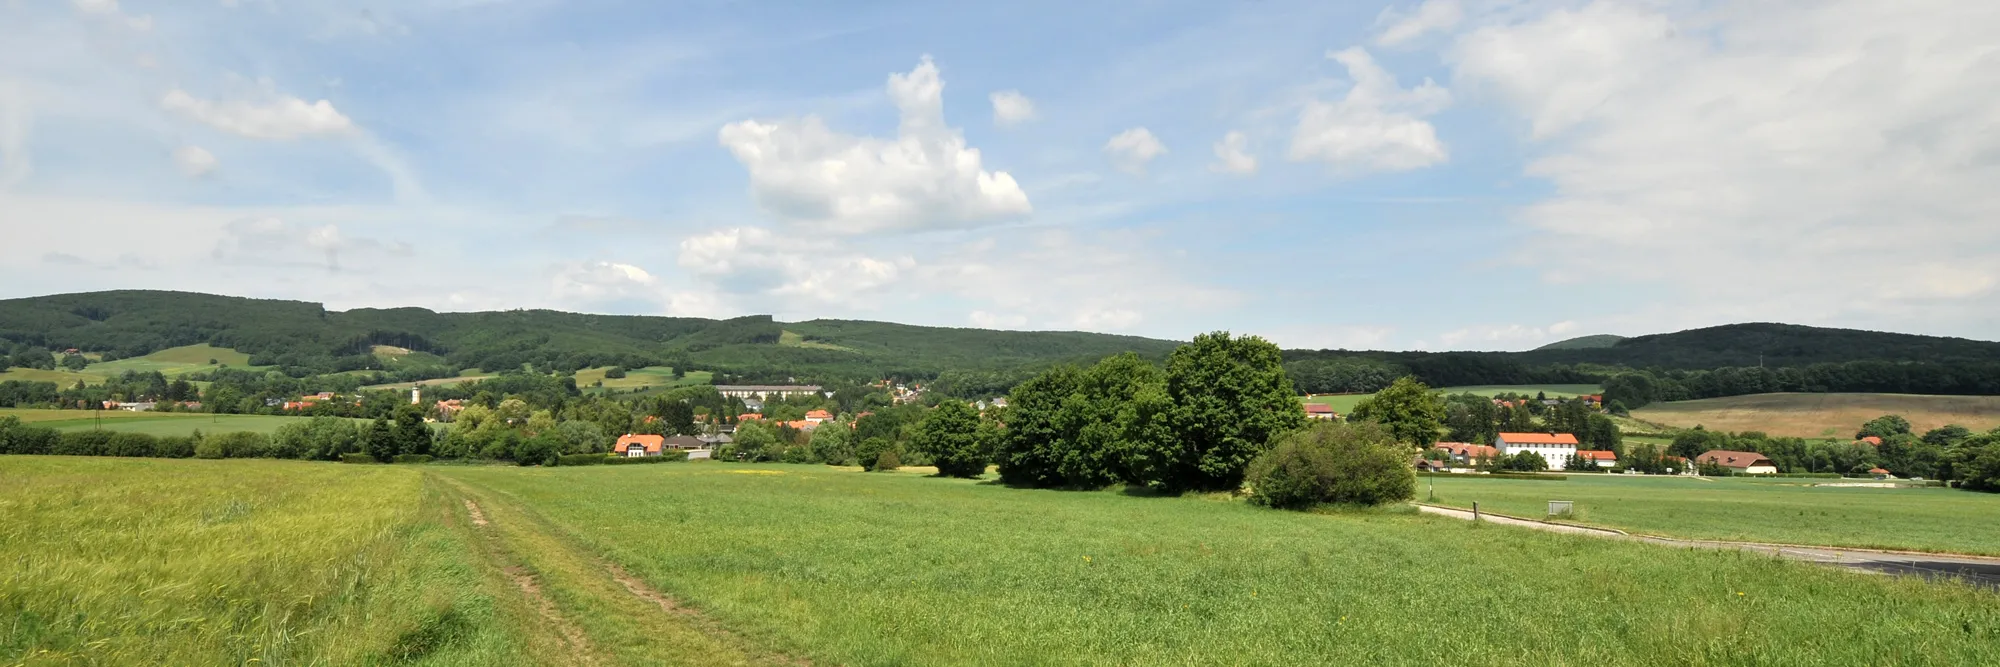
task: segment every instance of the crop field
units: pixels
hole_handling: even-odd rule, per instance
[[[0,408],[0,417],[14,416],[24,422],[61,431],[78,431],[99,429],[117,432],[134,432],[160,436],[187,436],[198,430],[205,433],[248,431],[269,434],[285,424],[309,418],[290,416],[243,415],[194,413],[132,412],[113,410],[102,411]]]
[[[4,456],[0,469],[0,663],[295,664],[994,664],[1709,664],[1992,664],[2000,660],[2000,595],[1966,585],[1864,575],[1744,553],[1683,550],[1458,522],[1396,509],[1309,514],[1265,510],[1226,496],[1151,497],[1121,492],[1028,491],[982,482],[812,466],[694,463],[617,467],[381,466],[249,461],[152,461]]]
[[[1324,394],[1305,397],[1303,401],[1310,404],[1323,404],[1331,406],[1338,413],[1345,415],[1349,413],[1362,401],[1370,398],[1374,394]]]
[[[555,652],[507,583],[479,567],[467,532],[446,520],[452,507],[414,468],[263,461],[184,461],[47,457],[0,457],[0,663],[31,666],[77,664],[379,664],[407,662],[442,665],[532,663]]]
[[[1935,488],[1871,488],[1811,486],[1840,480],[1800,478],[1705,478],[1570,473],[1565,481],[1515,480],[1469,475],[1444,475],[1419,479],[1418,495],[1421,500],[1435,481],[1436,503],[1466,508],[1477,501],[1482,509],[1529,518],[1542,518],[1551,499],[1575,502],[1575,522],[1674,537],[1716,539],[2000,555],[2000,495]]]
[[[1857,393],[1773,393],[1653,404],[1632,412],[1639,419],[1684,428],[1701,425],[1710,430],[1737,431],[1761,431],[1774,436],[1813,438],[1849,438],[1866,421],[1887,414],[1899,414],[1910,420],[1917,433],[1948,424],[1959,424],[1978,431],[2000,427],[2000,396],[1949,396]]]
[[[375,390],[387,390],[406,391],[418,385],[430,387],[444,386],[476,381],[492,378],[496,375],[492,373],[485,373],[477,369],[465,369],[457,377],[439,378],[419,381],[392,383],[366,386],[362,389]]]

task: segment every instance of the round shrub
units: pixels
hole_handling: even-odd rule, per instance
[[[1415,496],[1415,474],[1409,462],[1414,451],[1398,443],[1389,431],[1378,425],[1324,423],[1283,437],[1271,448],[1252,462],[1247,477],[1252,485],[1251,502],[1285,509],[1301,509],[1324,503],[1340,503],[1370,505],[1404,501]]]
[[[137,433],[116,433],[109,440],[107,444],[107,455],[123,457],[149,457],[156,456],[157,438],[149,434]]]

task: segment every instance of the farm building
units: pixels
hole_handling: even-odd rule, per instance
[[[1562,469],[1566,467],[1570,458],[1576,455],[1579,442],[1574,435],[1565,433],[1503,433],[1497,435],[1494,447],[1502,454],[1510,456],[1523,452],[1532,452],[1541,456],[1551,469]]]
[[[1440,442],[1435,445],[1436,448],[1444,450],[1454,463],[1469,465],[1477,463],[1482,460],[1488,460],[1499,456],[1499,450],[1491,446],[1457,442]]]
[[[816,424],[831,420],[835,417],[831,413],[825,410],[813,410],[805,413],[805,421]]]
[[[1869,469],[1868,473],[1875,479],[1878,480],[1885,480],[1892,479],[1893,477],[1890,471],[1879,467]]]
[[[1706,465],[1711,464],[1727,468],[1738,474],[1776,474],[1778,470],[1772,460],[1758,453],[1723,450],[1712,450],[1697,456],[1696,463]]]
[[[1617,457],[1615,452],[1606,450],[1578,450],[1576,455],[1595,464],[1599,468],[1610,468],[1617,466]]]
[[[1310,418],[1324,420],[1337,420],[1339,416],[1332,406],[1326,404],[1314,403],[1306,403],[1304,407],[1306,415]]]
[[[1412,464],[1416,471],[1435,473],[1449,472],[1449,462],[1425,459],[1421,457],[1417,457]]]

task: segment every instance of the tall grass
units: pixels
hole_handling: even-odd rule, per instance
[[[266,461],[179,461],[45,457],[0,457],[0,664],[362,664],[415,661],[430,664],[504,664],[515,649],[462,534],[442,522],[442,497],[413,469]]]
[[[439,472],[529,509],[561,531],[763,646],[837,664],[1406,664],[1637,665],[2000,664],[2000,596],[1966,586],[1862,575],[1741,553],[1694,551],[1500,528],[1392,512],[1294,513],[1259,509],[1225,496],[1137,497],[1117,492],[1026,491],[967,481],[851,472],[823,467],[706,465],[536,469],[454,468]]]

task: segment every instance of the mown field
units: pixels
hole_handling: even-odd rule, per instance
[[[60,368],[53,370],[14,368],[0,372],[0,381],[15,380],[41,382],[53,382],[66,388],[81,380],[87,384],[100,384],[127,371],[140,372],[158,371],[169,378],[212,369],[219,365],[227,365],[233,368],[249,368],[249,355],[227,348],[215,348],[203,343],[161,350],[145,356],[106,362],[94,361],[79,372]],[[217,365],[208,364],[211,359],[217,360]]]
[[[1864,422],[1886,414],[1899,414],[1910,420],[1917,433],[1948,424],[1959,424],[1979,431],[2000,427],[2000,396],[1953,396],[1853,393],[1773,393],[1653,404],[1632,412],[1635,418],[1687,429],[1700,424],[1709,430],[1740,431],[1761,431],[1774,436],[1813,438],[1850,438]]]
[[[709,383],[713,373],[707,371],[695,371],[688,373],[681,379],[674,379],[670,366],[630,369],[624,378],[606,378],[605,374],[609,367],[602,367],[580,370],[575,373],[576,386],[586,391],[601,390],[625,391],[686,386]]]
[[[1796,478],[1755,479],[1573,474],[1565,481],[1513,480],[1467,475],[1445,475],[1418,480],[1420,500],[1435,482],[1436,503],[1469,508],[1474,501],[1486,510],[1530,518],[1543,518],[1550,500],[1574,501],[1577,522],[1676,537],[1898,549],[2000,555],[2000,495],[1935,488],[1846,488],[1810,486],[1839,480]]]
[[[0,472],[0,664],[403,664],[859,664],[1323,664],[1642,665],[1993,664],[2000,659],[2000,595],[1961,584],[1864,575],[1744,553],[1684,550],[1478,525],[1395,510],[1306,514],[1265,510],[1228,497],[1018,490],[980,482],[807,466],[694,463],[542,469],[469,466],[404,467],[248,461],[161,461],[3,457]]]
[[[283,425],[309,418],[290,416],[243,415],[196,413],[133,412],[115,410],[102,411],[0,408],[0,417],[13,416],[24,422],[65,431],[103,430],[117,432],[134,432],[160,436],[187,436],[198,430],[204,433],[248,431],[268,434],[276,432]]]

